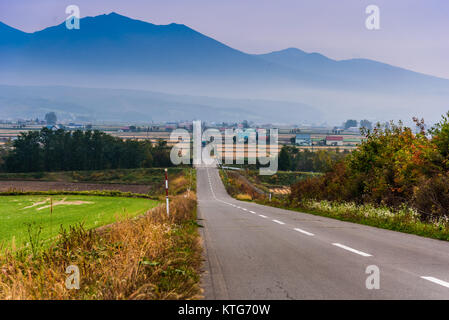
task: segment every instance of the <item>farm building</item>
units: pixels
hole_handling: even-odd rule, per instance
[[[331,146],[342,146],[343,144],[343,137],[341,136],[326,136],[326,145]]]
[[[311,135],[307,133],[303,133],[301,134],[296,134],[295,143],[296,145],[301,146],[311,146],[312,144]]]

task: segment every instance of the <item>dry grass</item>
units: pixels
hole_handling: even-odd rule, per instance
[[[80,227],[73,228],[67,232],[62,232],[56,244],[34,255],[24,249],[7,253],[0,257],[0,299],[195,299],[200,297],[201,291],[199,284],[199,271],[201,264],[201,248],[196,221],[196,201],[194,193],[189,196],[176,196],[170,202],[171,218],[167,217],[164,206],[157,207],[138,219],[126,219],[104,228],[89,232]],[[69,290],[65,288],[66,269],[69,265],[76,265],[80,268],[81,281],[79,290]]]
[[[239,201],[240,200],[251,200],[260,199],[264,198],[264,194],[250,183],[246,178],[242,176],[235,172],[229,171],[224,172],[223,170],[220,170],[220,175],[227,191],[231,196],[236,197],[240,197]]]
[[[249,201],[254,199],[250,196],[252,195],[244,194],[237,194],[236,197],[237,200]]]

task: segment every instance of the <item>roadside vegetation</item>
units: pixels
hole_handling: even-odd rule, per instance
[[[134,219],[128,217],[104,228],[88,230],[84,225],[73,226],[68,230],[62,230],[54,242],[47,247],[41,245],[35,251],[29,247],[13,250],[9,250],[0,256],[0,299],[195,299],[201,296],[199,269],[201,265],[201,249],[196,220],[196,194],[192,193],[173,197],[170,204],[171,214],[168,218],[164,206],[159,206],[149,211],[144,215]],[[68,290],[64,284],[68,275],[65,269],[71,265],[78,266],[80,271],[80,289]]]
[[[343,158],[333,160],[323,174],[312,176],[302,179],[291,185],[291,195],[277,196],[269,201],[266,194],[251,192],[251,179],[241,180],[231,174],[228,178],[222,173],[223,180],[229,193],[234,196],[243,200],[252,200],[265,204],[293,210],[301,211],[393,230],[411,233],[438,239],[449,240],[449,112],[438,124],[426,131],[423,120],[414,119],[418,129],[417,133],[400,123],[392,123],[388,126],[377,126],[373,129],[364,131],[366,138],[357,149]]]
[[[352,153],[343,160],[337,162],[322,176],[304,180],[292,186],[291,201],[299,201],[306,199],[341,201],[350,201],[358,203],[369,203],[375,205],[384,205],[395,208],[405,205],[417,211],[423,221],[433,221],[437,219],[444,219],[449,216],[449,125],[447,116],[444,116],[441,122],[426,132],[423,121],[414,120],[420,129],[418,133],[413,133],[411,128],[398,124],[391,123],[390,128],[377,127],[366,133],[367,139]]]
[[[0,151],[0,242],[0,299],[195,299],[202,296],[199,284],[202,252],[196,219],[196,176],[194,168],[170,168],[169,149],[164,141],[160,141],[154,145],[148,141],[124,140],[96,131],[43,130],[24,133]],[[68,290],[64,284],[68,276],[66,269],[71,265],[79,267],[81,284],[78,290]],[[170,217],[166,215],[165,200],[165,167],[169,167]]]

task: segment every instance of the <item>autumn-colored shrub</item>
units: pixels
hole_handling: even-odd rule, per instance
[[[305,199],[346,201],[352,201],[356,203],[368,203],[398,207],[404,204],[414,207],[424,216],[448,216],[449,190],[445,183],[449,182],[447,171],[449,154],[447,145],[449,141],[449,116],[444,116],[442,121],[426,133],[423,121],[414,119],[419,129],[417,133],[413,132],[411,128],[391,122],[389,127],[376,126],[372,131],[365,132],[366,138],[360,146],[343,160],[335,163],[328,172],[321,176],[299,181],[292,188],[291,201],[301,201]]]

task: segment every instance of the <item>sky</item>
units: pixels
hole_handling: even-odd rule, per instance
[[[449,0],[443,0],[125,0],[0,0],[0,21],[23,31],[32,32],[63,22],[67,16],[64,9],[69,5],[79,5],[82,17],[115,12],[133,18],[157,24],[181,23],[234,48],[249,53],[264,53],[294,47],[310,52],[318,52],[334,59],[367,58],[376,60],[412,70],[449,79]],[[377,5],[380,10],[380,30],[368,30],[365,26],[365,21],[368,16],[364,11],[368,5]]]

